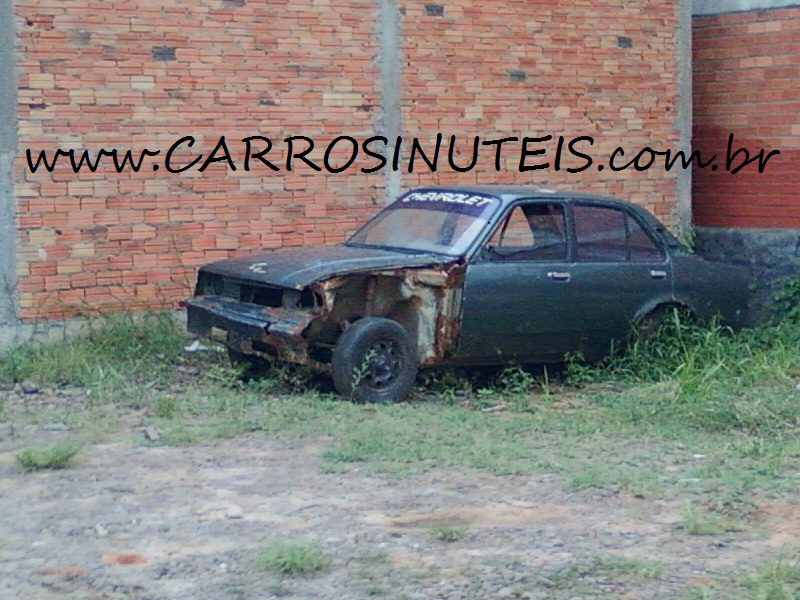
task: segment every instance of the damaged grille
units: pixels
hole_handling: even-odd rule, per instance
[[[239,300],[243,302],[255,304],[268,307],[278,307],[282,306],[283,296],[283,290],[265,286],[257,286],[241,284],[239,294]]]
[[[268,307],[281,307],[283,303],[283,289],[262,285],[255,285],[225,278],[221,276],[207,273],[201,273],[197,288],[197,295],[210,295],[239,300],[237,301]]]

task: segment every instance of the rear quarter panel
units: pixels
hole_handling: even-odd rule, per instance
[[[746,269],[723,263],[708,261],[690,254],[681,254],[673,257],[673,270],[674,292],[676,300],[692,309],[697,316],[703,319],[709,319],[717,315],[721,317],[724,324],[736,327],[746,324],[748,316],[748,309],[750,277]]]

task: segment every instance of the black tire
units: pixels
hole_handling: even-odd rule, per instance
[[[332,375],[335,387],[342,396],[358,402],[381,403],[401,402],[410,392],[417,375],[417,359],[412,339],[408,332],[401,324],[389,319],[368,317],[356,321],[341,334],[334,349],[332,359]]]
[[[241,368],[243,377],[248,380],[262,376],[269,370],[269,362],[257,356],[246,354],[229,347],[227,347],[227,353],[231,364],[235,367]]]

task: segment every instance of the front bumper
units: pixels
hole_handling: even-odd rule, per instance
[[[223,333],[224,343],[233,349],[243,353],[278,359],[299,364],[308,364],[312,362],[308,355],[308,343],[303,333],[316,315],[312,311],[274,307],[265,307],[216,296],[196,296],[186,301],[188,331],[199,336],[210,337],[217,330]]]

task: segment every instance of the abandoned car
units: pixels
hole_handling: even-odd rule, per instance
[[[566,353],[580,353],[589,361],[607,354],[613,341],[629,335],[632,325],[672,307],[684,307],[702,319],[716,315],[735,326],[742,319],[746,305],[747,275],[733,266],[708,262],[690,253],[644,208],[608,198],[530,188],[423,188],[405,194],[379,212],[342,245],[310,248],[288,248],[212,263],[200,269],[194,296],[187,301],[188,329],[195,334],[222,336],[233,360],[252,365],[263,359],[287,361],[330,372],[338,392],[357,401],[388,402],[401,400],[410,392],[419,368],[447,365],[562,362]]]

